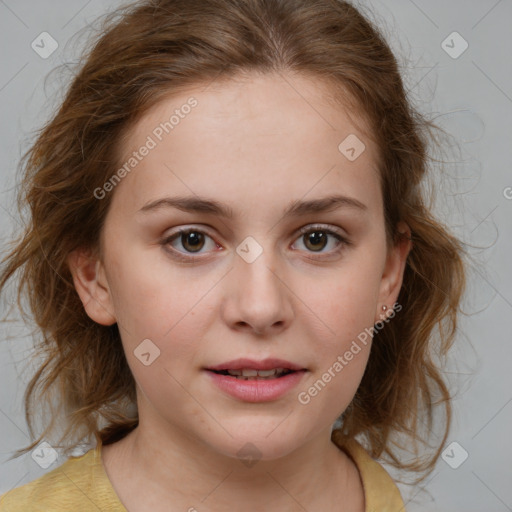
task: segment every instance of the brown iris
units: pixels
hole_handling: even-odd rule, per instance
[[[197,231],[188,231],[190,232],[185,232],[181,234],[183,247],[190,252],[196,252],[202,249],[204,242],[204,234]]]
[[[314,250],[319,249],[323,249],[327,242],[327,236],[324,232],[320,231],[312,231],[305,235],[304,234],[306,241],[305,245],[309,248]],[[321,244],[322,246],[318,248],[316,244]],[[313,247],[309,247],[310,241]]]

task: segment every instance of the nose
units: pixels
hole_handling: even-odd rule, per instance
[[[293,295],[283,276],[276,269],[275,261],[268,251],[264,251],[255,261],[249,263],[237,255],[235,259],[233,270],[227,275],[229,280],[224,299],[223,315],[225,321],[232,329],[245,331],[249,331],[260,336],[274,336],[288,327],[293,317],[292,299]]]

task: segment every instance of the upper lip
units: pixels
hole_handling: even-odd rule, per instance
[[[213,366],[206,367],[207,370],[217,371],[224,370],[240,370],[244,369],[269,370],[279,368],[294,370],[306,370],[301,366],[296,364],[282,359],[273,358],[269,358],[259,361],[246,358],[240,358]]]

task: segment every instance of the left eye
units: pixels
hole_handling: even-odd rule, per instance
[[[304,239],[306,247],[314,252],[320,252],[328,243],[330,238],[334,238],[336,242],[336,246],[333,251],[325,251],[328,252],[339,252],[344,245],[348,245],[348,241],[339,233],[321,226],[301,228],[299,239]]]
[[[208,234],[199,229],[193,228],[188,229],[181,229],[176,233],[169,236],[162,241],[163,246],[171,246],[173,255],[179,259],[186,260],[197,259],[193,256],[186,255],[199,253],[205,246],[207,240],[210,240],[211,250],[220,247]],[[321,226],[309,226],[300,229],[298,240],[304,239],[306,248],[309,252],[320,253],[325,252],[338,253],[345,246],[351,243],[337,232]],[[335,243],[335,247],[330,251],[322,251],[334,237]],[[184,251],[176,249],[176,243],[182,246]]]

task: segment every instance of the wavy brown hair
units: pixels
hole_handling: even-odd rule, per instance
[[[29,215],[23,235],[12,244],[3,261],[0,290],[12,276],[17,278],[19,308],[25,297],[39,334],[35,349],[42,361],[25,392],[25,414],[32,438],[35,406],[43,399],[50,409],[51,396],[57,396],[66,423],[60,441],[69,450],[85,437],[107,444],[121,438],[138,425],[134,381],[125,358],[117,325],[105,327],[94,322],[87,315],[75,289],[67,262],[68,254],[80,247],[98,250],[100,234],[113,192],[98,201],[93,192],[111,177],[121,163],[119,149],[126,134],[137,120],[163,97],[186,87],[251,72],[304,74],[329,84],[334,100],[365,120],[372,129],[366,134],[377,143],[388,245],[400,242],[396,224],[402,220],[411,228],[412,244],[398,301],[404,309],[375,336],[366,371],[352,403],[342,415],[342,424],[333,431],[332,440],[341,446],[344,438],[358,436],[374,458],[384,456],[398,468],[419,472],[432,470],[450,430],[450,393],[443,379],[440,360],[453,344],[465,281],[463,244],[432,216],[423,184],[430,170],[429,144],[435,140],[436,125],[412,105],[404,86],[397,61],[381,32],[368,16],[344,0],[148,0],[127,5],[107,15],[83,57],[63,101],[53,118],[41,130],[20,164],[23,175],[18,199],[20,212],[28,206]],[[419,432],[422,421],[431,430],[435,404],[444,404],[443,434],[427,458],[402,461],[392,446],[399,447],[394,434],[416,442],[429,440]],[[55,427],[57,412],[53,411],[40,436],[26,448],[16,451],[16,457],[34,448]]]

